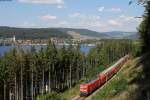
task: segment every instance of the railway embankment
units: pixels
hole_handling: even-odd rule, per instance
[[[142,56],[134,59],[129,60],[121,69],[112,79],[95,93],[93,93],[89,100],[150,100],[150,66],[150,54],[147,54]],[[79,83],[75,86],[67,91],[66,91],[63,93],[58,95],[59,98],[63,98],[61,97],[65,98],[61,100],[70,100],[79,94]]]
[[[99,91],[91,97],[91,100],[150,100],[150,54],[145,54],[147,55],[144,55],[135,59],[130,60],[129,62],[122,67],[121,71],[119,71],[113,79],[109,82]]]

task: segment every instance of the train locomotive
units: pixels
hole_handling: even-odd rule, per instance
[[[84,97],[88,96],[97,89],[99,88],[104,84],[110,79],[111,79],[111,77],[117,73],[121,68],[129,59],[129,55],[127,55],[125,56],[120,59],[113,65],[99,74],[97,78],[89,82],[84,84],[80,84],[80,96]]]

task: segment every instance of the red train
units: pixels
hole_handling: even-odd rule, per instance
[[[80,96],[88,96],[89,95],[94,91],[100,87],[104,84],[106,83],[104,82],[107,82],[111,77],[117,73],[124,64],[128,61],[129,57],[129,55],[127,55],[125,56],[120,59],[113,65],[99,74],[98,77],[97,79],[96,77],[96,79],[84,84],[80,84]]]

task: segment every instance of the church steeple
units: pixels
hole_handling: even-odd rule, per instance
[[[13,37],[13,41],[15,42],[16,41],[15,34]]]

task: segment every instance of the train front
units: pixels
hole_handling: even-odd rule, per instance
[[[88,96],[89,93],[88,88],[88,84],[80,84],[80,96],[84,97],[82,96]]]

